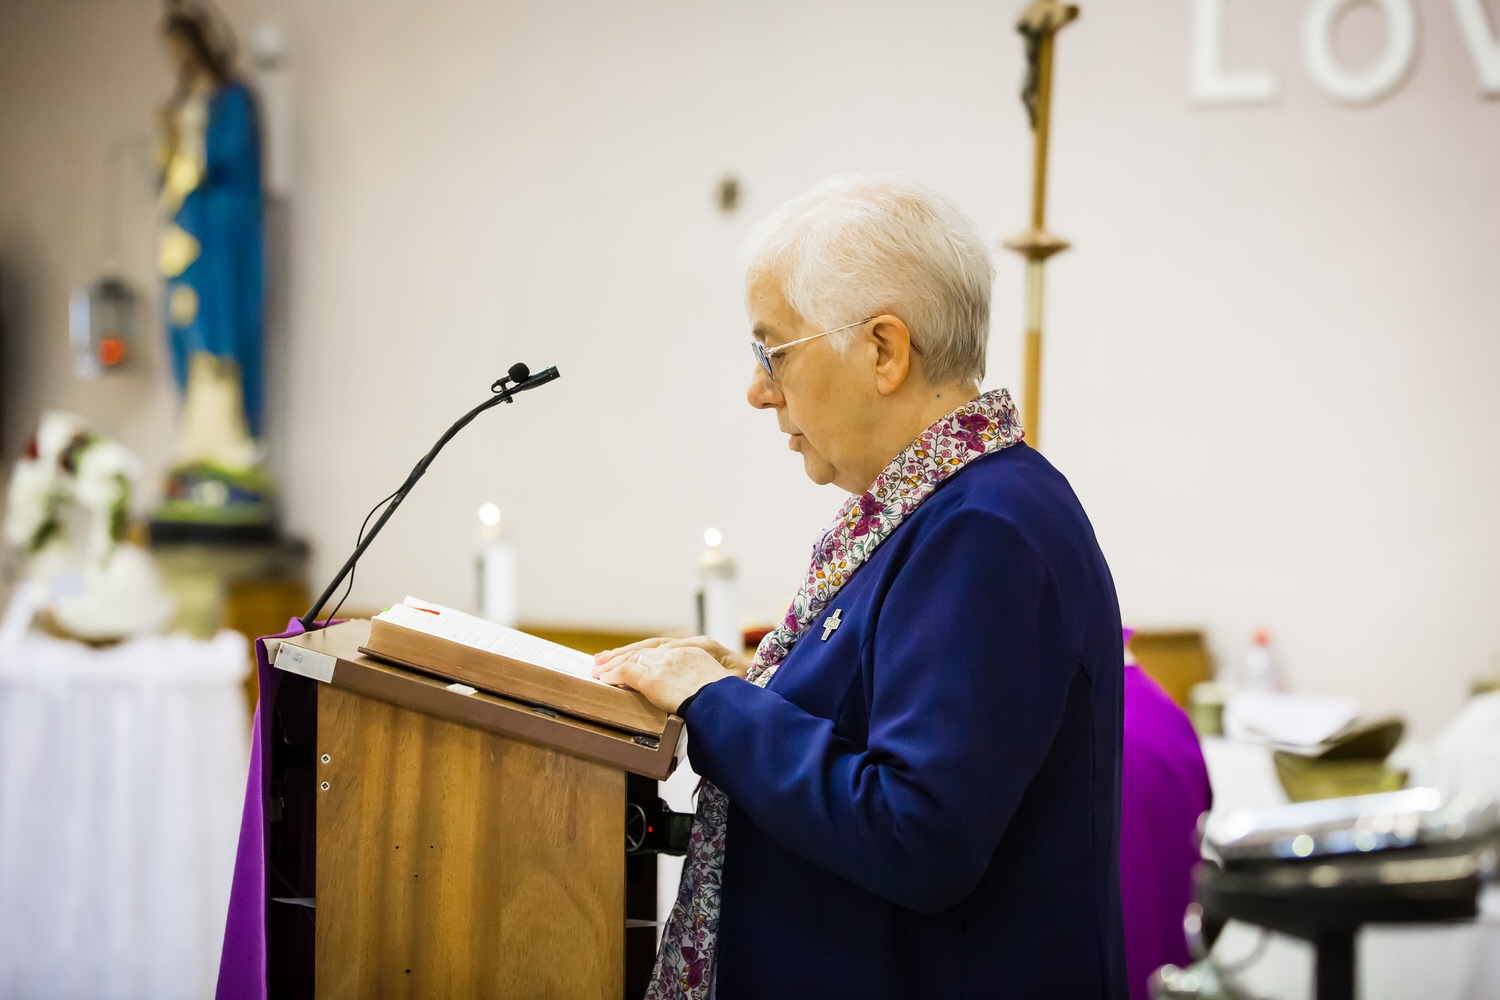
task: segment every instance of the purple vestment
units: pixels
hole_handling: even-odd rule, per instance
[[[1211,807],[1212,793],[1200,743],[1185,712],[1137,665],[1126,665],[1123,692],[1124,713],[1121,836],[1121,893],[1124,917],[1128,975],[1132,1000],[1147,1000],[1147,980],[1154,970],[1167,963],[1186,965],[1190,958],[1182,927],[1184,911],[1192,900],[1191,870],[1199,859],[1197,825],[1200,814]]]
[[[244,809],[215,1000],[268,1000],[267,904],[271,893],[267,884],[268,819],[265,806],[270,794],[268,772],[270,723],[263,723],[262,708],[274,705],[283,673],[269,665],[264,638],[256,643],[259,690],[260,696],[252,732],[252,745]],[[289,638],[305,632],[299,620],[293,619],[284,633],[273,638]]]

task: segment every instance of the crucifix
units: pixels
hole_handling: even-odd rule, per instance
[[[1054,40],[1057,32],[1079,16],[1079,7],[1056,0],[1031,0],[1015,26],[1024,39],[1028,66],[1021,96],[1028,113],[1034,136],[1031,217],[1031,228],[1003,243],[1027,260],[1026,326],[1022,402],[1022,423],[1028,444],[1039,449],[1039,427],[1042,330],[1043,270],[1047,258],[1069,247],[1069,243],[1045,228],[1047,169]]]
[[[832,615],[825,619],[823,627],[824,629],[821,641],[826,642],[841,625],[841,609],[835,609]]]

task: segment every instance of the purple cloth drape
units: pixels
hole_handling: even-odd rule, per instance
[[[1200,858],[1197,830],[1198,816],[1212,806],[1212,793],[1200,743],[1186,713],[1137,665],[1126,665],[1123,690],[1124,714],[1122,772],[1121,887],[1131,1000],[1146,1000],[1149,975],[1163,964],[1185,965],[1190,960],[1181,921],[1192,898],[1191,871]]]
[[[285,633],[256,640],[259,700],[252,731],[252,745],[242,821],[215,1000],[268,1000],[267,912],[268,891],[266,854],[268,837],[266,803],[270,789],[266,764],[269,760],[270,723],[263,724],[263,712],[275,705],[282,672],[269,665],[265,638],[291,638],[305,632],[299,620],[292,619]]]

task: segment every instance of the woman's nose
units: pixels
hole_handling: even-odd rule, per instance
[[[747,400],[751,406],[758,409],[772,408],[782,404],[782,398],[779,387],[770,378],[761,367],[757,366],[752,375],[747,392]]]

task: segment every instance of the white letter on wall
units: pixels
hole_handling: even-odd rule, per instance
[[[1224,69],[1225,41],[1225,0],[1194,0],[1193,10],[1190,91],[1193,102],[1203,106],[1241,105],[1268,103],[1276,97],[1279,85],[1271,72],[1250,72],[1230,73]]]
[[[1500,97],[1500,39],[1490,28],[1482,0],[1451,0],[1455,16],[1472,57],[1480,83],[1481,92],[1488,97]]]
[[[1375,64],[1363,72],[1351,73],[1338,64],[1333,53],[1333,30],[1340,14],[1349,6],[1371,0],[1315,0],[1308,9],[1303,25],[1302,44],[1305,68],[1312,80],[1328,97],[1341,102],[1356,104],[1373,102],[1387,95],[1399,85],[1412,66],[1416,51],[1416,16],[1409,0],[1372,0],[1384,14],[1387,30],[1386,47]]]

